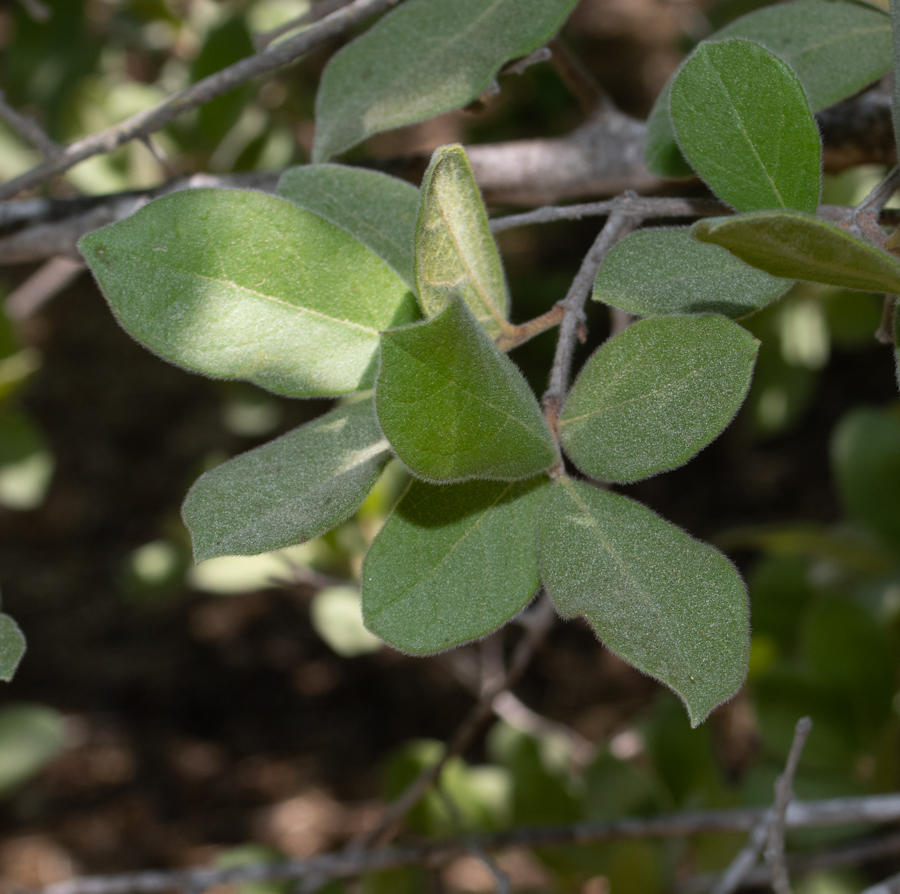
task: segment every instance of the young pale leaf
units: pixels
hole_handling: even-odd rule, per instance
[[[698,221],[691,230],[692,235],[701,241],[720,245],[748,263],[773,275],[805,280],[857,290],[895,293],[900,292],[900,260],[878,248],[817,217],[797,212],[761,212],[726,218],[714,218]]]
[[[539,586],[536,541],[538,510],[549,486],[549,480],[543,477],[521,482],[473,482],[440,486],[414,481],[371,546],[362,568],[363,618],[369,629],[394,647],[411,654],[431,654],[490,633],[528,604]]]
[[[323,75],[316,101],[316,131],[313,157],[320,162],[347,150],[373,134],[423,120],[472,102],[487,88],[502,65],[514,58],[525,56],[548,41],[559,29],[577,0],[408,0],[330,59]]]
[[[416,279],[420,304],[428,317],[438,313],[446,304],[450,295],[459,294],[491,337],[496,338],[508,314],[508,295],[501,259],[491,232],[485,207],[463,146],[454,145],[437,148],[422,183],[420,207],[415,241]]]
[[[622,496],[562,477],[555,483],[541,509],[539,525],[539,563],[542,581],[563,616],[584,615],[606,645],[626,660],[671,687],[685,703],[693,727],[699,725],[714,707],[734,695],[745,678],[749,651],[748,605],[745,588],[735,568],[722,554],[658,517],[650,510]]]
[[[727,38],[746,38],[760,43],[787,63],[802,83],[813,112],[851,96],[889,71],[892,63],[890,22],[883,13],[864,4],[829,0],[795,0],[756,10],[734,21],[716,33],[712,40]],[[660,92],[648,121],[646,158],[647,168],[661,177],[687,177],[693,172],[679,150],[669,115],[669,96],[673,77]]]
[[[220,465],[202,475],[188,492],[182,512],[193,541],[196,561],[225,555],[253,555],[300,543],[322,535],[350,516],[366,498],[390,455],[389,447],[378,426],[371,397],[362,401],[339,408],[272,441]]]
[[[650,228],[633,233],[619,243],[607,254],[599,271],[594,290],[594,299],[640,316],[713,312],[734,318],[743,316],[761,308],[782,295],[792,285],[790,280],[776,278],[746,264],[721,247],[702,244],[691,238],[690,228]]]
[[[476,478],[515,480],[531,477],[553,465],[558,459],[552,436],[535,397],[518,368],[504,355],[500,353],[460,297],[453,297],[444,310],[427,321],[383,333],[380,365],[376,387],[376,407],[381,428],[398,456],[417,477],[439,483]]]
[[[131,217],[83,237],[78,244],[122,326],[152,350],[175,363],[209,375],[250,380],[274,392],[296,396],[327,396],[353,392],[372,385],[379,330],[413,321],[418,316],[414,298],[398,276],[356,239],[327,221],[284,200],[253,191],[200,189],[178,192],[152,202]]]
[[[5,613],[0,613],[0,680],[8,682],[12,679],[26,650],[26,643],[24,635],[15,620]]]
[[[407,182],[375,171],[334,164],[317,164],[294,167],[286,171],[279,181],[278,194],[296,205],[325,219],[353,236],[371,250],[396,272],[412,290],[415,285],[414,262],[414,243],[420,191]]]
[[[723,200],[742,212],[788,207],[814,213],[819,201],[821,148],[818,131],[801,83],[785,62],[757,43],[742,39],[701,44],[680,70],[672,86],[670,110],[679,145],[694,169]]]
[[[719,315],[656,317],[637,322],[599,348],[585,364],[565,404],[558,427],[564,449],[579,468],[596,479],[624,482],[633,481],[682,464],[716,437],[726,427],[742,403],[749,388],[759,342],[743,328]]]

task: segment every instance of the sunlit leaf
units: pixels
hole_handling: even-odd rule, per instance
[[[4,613],[0,613],[0,680],[8,682],[12,679],[26,650],[26,642],[23,633],[13,618]]]
[[[310,540],[327,532],[351,515],[365,499],[390,456],[389,446],[379,430],[371,398],[337,409],[266,444],[215,467],[197,480],[184,500],[183,515],[192,536],[196,561],[227,555],[255,555]]]
[[[373,134],[423,120],[470,103],[485,90],[503,63],[530,53],[555,35],[577,0],[408,0],[334,56],[325,69],[317,97],[314,160],[323,161],[348,149]]]
[[[786,207],[814,213],[819,201],[821,148],[818,131],[801,83],[786,63],[757,43],[742,39],[701,44],[680,70],[672,86],[670,111],[680,148],[696,171],[723,200],[742,212]]]
[[[548,485],[546,477],[523,482],[473,482],[440,486],[414,481],[371,546],[362,570],[363,615],[367,627],[394,647],[413,654],[431,654],[490,633],[527,605],[539,586],[537,563],[536,530],[538,511]]]
[[[275,392],[297,396],[323,396],[349,393],[372,385],[379,330],[409,322],[418,315],[414,299],[401,279],[360,242],[329,222],[282,199],[251,191],[197,189],[181,191],[154,201],[129,218],[85,236],[78,244],[122,325],[147,347],[179,365],[215,376],[250,380]]]
[[[15,704],[0,709],[0,794],[6,794],[28,780],[59,753],[64,743],[64,723],[62,715],[47,706],[36,704]]]
[[[535,397],[518,368],[498,350],[460,298],[456,297],[437,315],[424,322],[383,333],[380,365],[376,389],[376,407],[382,430],[400,459],[418,477],[438,483],[477,478],[512,480],[528,478],[552,466],[558,460],[552,437]]]
[[[624,497],[564,477],[556,482],[543,506],[539,526],[539,561],[543,583],[563,616],[584,615],[607,646],[635,666],[670,686],[684,701],[693,726],[699,724],[713,708],[736,693],[745,676],[749,650],[748,609],[745,588],[736,570],[722,554],[664,521],[648,509]]]

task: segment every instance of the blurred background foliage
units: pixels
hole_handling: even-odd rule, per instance
[[[425,664],[387,652],[362,626],[356,584],[363,555],[406,484],[405,473],[394,463],[355,517],[319,541],[255,558],[221,558],[193,566],[178,501],[197,474],[322,412],[325,403],[288,401],[242,383],[199,382],[138,350],[116,328],[84,276],[48,308],[24,320],[0,322],[0,582],[33,647],[19,678],[0,695],[0,821],[9,841],[0,847],[0,888],[11,891],[90,871],[216,861],[223,866],[317,853],[344,840],[441,753],[441,742],[468,706],[466,662],[515,643],[517,629]],[[559,628],[522,686],[522,698],[538,713],[510,711],[492,727],[482,748],[447,763],[439,784],[407,816],[406,834],[421,837],[769,802],[798,717],[809,713],[815,723],[794,787],[808,798],[893,791],[900,781],[900,414],[888,352],[871,337],[880,322],[881,297],[803,284],[744,324],[763,341],[753,388],[732,429],[683,470],[625,489],[698,535],[718,542],[747,573],[754,635],[748,687],[701,728],[692,731],[678,702],[601,650],[577,622]],[[0,3],[0,84],[9,102],[63,144],[105,128],[253,52],[253,37],[307,12],[307,0],[45,0],[50,18],[34,19],[26,2]],[[340,40],[263,83],[247,85],[172,123],[148,145],[136,142],[85,162],[46,187],[58,198],[149,188],[184,173],[279,170],[308,160],[318,75]],[[621,108],[641,116],[684,52],[714,29],[763,3],[740,0],[583,0],[563,36]],[[634,842],[509,853],[500,860],[520,890],[627,894],[692,889],[687,880],[723,868],[742,844],[742,836],[700,836],[687,842]],[[456,140],[481,142],[567,133],[581,121],[579,107],[548,63],[501,79],[502,92],[469,109],[374,138],[353,153],[354,160],[373,164]],[[518,321],[538,315],[563,296],[597,225],[584,221],[509,231],[500,237]],[[858,891],[878,867],[812,870],[800,878],[802,894]],[[857,203],[885,171],[860,167],[826,182],[824,202]],[[548,332],[512,354],[536,389],[543,389],[556,336]],[[0,179],[9,179],[39,161],[35,151],[0,121]],[[493,890],[489,872],[474,856],[453,863],[441,882],[450,891]],[[365,892],[433,891],[434,880],[412,870],[365,878]],[[802,852],[860,838],[871,830],[853,828],[792,835],[791,847]],[[583,358],[609,334],[605,308],[594,305]],[[34,271],[29,267],[1,271],[5,295]],[[245,894],[279,894],[277,884]]]

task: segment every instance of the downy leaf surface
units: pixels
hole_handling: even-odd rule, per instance
[[[477,481],[439,486],[414,480],[368,551],[362,570],[363,618],[369,629],[394,647],[411,654],[431,654],[490,633],[527,605],[539,587],[536,534],[539,507],[550,485],[547,477],[520,482]]]
[[[890,22],[884,13],[863,4],[838,0],[796,0],[756,10],[736,20],[717,32],[712,39],[743,38],[757,41],[785,61],[801,81],[813,113],[851,96],[889,71],[892,63]],[[692,169],[679,150],[669,114],[669,98],[673,76],[660,93],[648,120],[646,159],[647,168],[661,177],[691,177]]]
[[[701,44],[680,70],[672,86],[670,110],[679,145],[691,165],[717,195],[741,212],[787,207],[815,213],[819,201],[821,148],[818,130],[801,83],[785,62],[757,43],[741,38]]]
[[[278,187],[278,195],[323,218],[351,235],[381,258],[412,290],[415,286],[414,261],[415,230],[419,204],[419,190],[407,182],[376,171],[334,164],[314,164],[291,168],[282,175]]]
[[[582,369],[561,413],[559,428],[563,448],[579,468],[594,478],[622,482],[633,481],[682,464],[714,439],[727,426],[742,403],[749,388],[759,343],[748,331],[719,315],[654,317],[636,323],[598,348]]]
[[[692,227],[691,234],[700,241],[721,245],[746,262],[773,275],[816,282],[857,290],[896,293],[900,290],[900,260],[878,248],[817,217],[797,212],[771,212],[740,215],[729,218],[712,218],[699,221]]]
[[[478,321],[493,339],[499,334],[508,314],[508,293],[501,259],[490,229],[486,209],[463,147],[453,144],[436,149],[421,186],[421,201],[415,239],[416,279],[420,304],[428,317],[436,314],[445,306],[451,295],[460,294]]]
[[[889,5],[893,33],[892,44],[892,60],[896,70],[897,63],[900,58],[900,2],[896,0],[890,0]],[[892,121],[896,144],[900,146],[900,109],[897,104],[900,100],[900,84],[895,76],[893,83]]]
[[[316,101],[316,130],[313,160],[322,162],[348,149],[376,133],[420,121],[471,103],[486,89],[500,68],[508,61],[528,54],[548,41],[560,28],[577,0],[408,0],[331,58],[323,74]]]
[[[12,617],[4,613],[0,613],[0,680],[7,682],[11,681],[26,650],[26,643],[25,638],[19,626]]]
[[[539,564],[542,581],[562,616],[585,616],[603,642],[615,653],[673,689],[685,703],[693,727],[701,723],[712,709],[735,694],[745,678],[749,651],[748,603],[744,584],[729,559],[707,544],[701,543],[629,498],[562,477],[554,484],[541,509],[539,525]]]
[[[361,506],[390,456],[390,448],[378,426],[372,397],[338,408],[266,444],[227,461],[202,475],[188,492],[182,512],[193,541],[196,561],[225,555],[255,555],[314,539],[340,524]]]
[[[690,228],[649,228],[633,233],[618,243],[603,260],[594,287],[594,299],[640,316],[675,314],[718,313],[732,318],[741,317],[765,306],[779,297],[790,287],[792,281],[773,277],[748,265],[721,247],[700,243],[691,237]]]
[[[78,245],[123,327],[153,351],[180,366],[217,377],[246,379],[277,393],[301,397],[341,395],[372,386],[380,330],[417,319],[415,299],[398,276],[361,243],[331,223],[284,200],[253,191],[198,189],[178,192],[152,202],[127,219],[83,237]]]
[[[383,333],[380,365],[376,387],[376,407],[381,428],[400,460],[418,477],[438,483],[478,478],[509,480],[527,479],[551,467],[558,459],[552,436],[535,397],[518,368],[498,350],[461,298],[453,297],[444,310],[427,321]]]

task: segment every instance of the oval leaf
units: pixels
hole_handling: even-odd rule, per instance
[[[461,145],[437,148],[421,184],[421,203],[416,233],[416,279],[420,304],[428,317],[438,313],[453,294],[461,295],[477,319],[494,339],[505,325],[508,312],[508,294],[500,255],[491,232],[485,207],[465,152]]]
[[[415,230],[419,204],[419,190],[405,181],[374,171],[333,164],[318,164],[294,167],[286,171],[279,181],[278,194],[296,205],[329,221],[354,237],[381,258],[412,290],[415,286],[414,259]]]
[[[672,119],[681,149],[696,171],[722,199],[741,211],[784,208],[815,212],[819,201],[821,148],[818,131],[802,86],[787,64],[761,45],[740,38],[701,44],[682,67],[673,83],[670,105]]]
[[[585,617],[608,647],[629,662],[672,688],[685,703],[693,727],[702,722],[712,709],[735,694],[745,678],[749,651],[749,624],[746,591],[738,573],[725,556],[658,517],[652,511],[620,495],[562,477],[553,487],[541,510],[539,525],[539,562],[542,580],[561,615]]]
[[[7,682],[11,681],[26,651],[26,643],[25,638],[20,628],[14,619],[5,613],[0,613],[0,680]]]
[[[456,297],[437,315],[428,321],[382,333],[381,359],[376,388],[376,406],[380,425],[398,456],[417,477],[439,483],[476,478],[515,480],[531,477],[553,465],[558,459],[552,436],[532,391],[513,362],[501,354],[460,298]]]
[[[574,0],[428,0],[408,0],[380,20],[374,27],[333,56],[324,71],[316,101],[316,129],[313,159],[320,162],[345,151],[375,133],[420,121],[473,102],[488,86],[502,65],[511,59],[527,55],[553,37],[575,5]]]
[[[822,283],[856,290],[895,293],[900,292],[900,260],[880,249],[819,218],[797,212],[768,212],[702,220],[696,223],[691,230],[692,235],[701,241],[721,245],[746,262],[773,275]]]
[[[153,351],[182,366],[211,375],[250,380],[274,392],[295,396],[325,396],[349,393],[372,385],[379,330],[411,321],[418,315],[414,299],[398,276],[362,244],[336,226],[281,199],[251,191],[200,189],[177,192],[152,202],[131,217],[83,237],[78,244],[122,326]]]
[[[366,627],[397,649],[414,654],[432,654],[490,633],[527,605],[539,586],[535,532],[539,508],[550,482],[544,477],[523,482],[471,482],[441,487],[414,481],[371,546],[362,568],[363,615]]]
[[[61,713],[45,705],[24,703],[5,706],[0,711],[0,794],[5,795],[25,782],[40,770],[63,749],[65,742],[65,720]]]
[[[365,499],[390,456],[389,445],[381,433],[375,416],[372,398],[337,409],[270,442],[222,464],[200,476],[187,494],[182,512],[193,541],[196,561],[224,555],[253,555],[308,541],[329,531],[350,516]]]
[[[606,256],[599,271],[594,290],[594,299],[640,316],[713,312],[730,317],[740,317],[759,309],[781,296],[790,286],[792,281],[773,277],[744,263],[727,251],[717,246],[701,244],[691,237],[690,228],[652,228],[633,233],[618,243]]]
[[[637,322],[599,348],[585,364],[567,400],[558,425],[564,449],[580,469],[595,478],[622,482],[633,481],[682,464],[716,437],[727,426],[742,403],[749,388],[759,342],[744,329],[721,316],[707,315],[692,317],[657,317]]]

